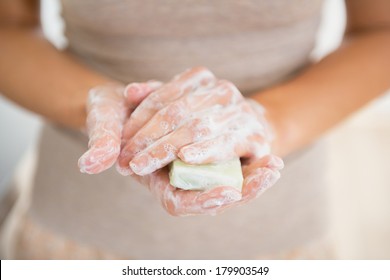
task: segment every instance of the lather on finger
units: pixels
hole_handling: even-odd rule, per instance
[[[235,113],[229,115],[227,109],[219,115],[219,127],[214,137],[208,139],[206,138],[180,148],[178,155],[180,159],[188,164],[203,164],[227,161],[237,157],[262,157],[270,152],[270,145],[265,141],[263,127],[257,120],[255,116],[241,110],[239,106],[231,106]],[[225,114],[228,115],[224,118]]]
[[[149,174],[160,168],[165,166],[177,158],[177,154],[180,148],[195,142],[213,138],[220,134],[225,127],[224,123],[229,123],[231,119],[237,116],[238,107],[233,105],[225,108],[215,104],[213,107],[205,109],[195,113],[183,123],[180,127],[156,141],[143,150],[136,154],[129,164],[133,172],[140,176]]]
[[[128,112],[127,107],[122,96],[123,87],[119,87],[116,85],[109,85],[107,86],[102,86],[91,89],[88,95],[87,110],[87,129],[89,137],[88,151],[81,156],[78,163],[81,172],[85,173],[94,174],[99,173],[108,168],[114,163],[120,151],[121,133],[123,122]]]
[[[141,176],[149,174],[165,166],[177,158],[177,154],[180,148],[197,141],[213,138],[221,133],[220,129],[223,129],[224,125],[220,123],[228,123],[232,117],[237,116],[237,107],[232,105],[224,110],[220,105],[214,105],[213,107],[197,112],[193,114],[175,130],[159,139],[134,156],[129,165],[133,172]],[[220,125],[215,126],[216,123]]]
[[[151,120],[148,121],[126,144],[122,149],[121,155],[119,158],[119,164],[122,166],[128,166],[128,164],[137,153],[174,130],[187,118],[193,113],[202,110],[218,105],[224,106],[235,103],[243,99],[242,98],[241,94],[231,83],[224,81],[219,81],[215,87],[202,87],[188,94],[183,96],[169,104],[154,115]]]
[[[242,137],[236,137],[231,133],[225,133],[214,138],[190,144],[181,148],[178,153],[178,157],[184,162],[188,164],[192,164],[196,165],[228,161],[234,158],[241,157],[251,157],[255,155],[264,155],[269,153],[269,144],[265,142],[262,136],[258,135],[253,135]],[[215,147],[220,147],[219,149]]]
[[[248,201],[257,197],[266,190],[270,187],[279,179],[280,175],[280,171],[284,165],[282,160],[278,157],[274,155],[268,155],[258,159],[254,159],[247,165],[243,166],[244,180],[242,194],[243,192],[243,201]]]
[[[151,119],[153,115],[168,103],[193,90],[199,87],[205,87],[215,83],[216,79],[214,75],[207,69],[203,67],[195,67],[197,68],[192,68],[174,77],[175,78],[171,82],[164,85],[157,90],[151,93],[135,110],[125,124],[122,135],[122,146],[125,147],[127,143],[136,133],[140,129]],[[120,154],[116,169],[123,175],[129,175],[132,173],[129,167],[129,162],[132,157],[131,153],[125,149]]]
[[[169,180],[168,173],[164,170],[160,170],[150,175],[146,176],[148,179],[148,184],[151,191],[160,202],[166,211],[170,214],[174,216],[205,215],[215,215],[228,205],[240,200],[241,198],[241,193],[234,188],[221,186],[205,192],[199,191],[186,191],[174,188],[173,186],[169,184]]]
[[[151,119],[153,115],[168,103],[193,90],[199,87],[205,87],[215,82],[216,78],[210,71],[202,67],[195,67],[197,68],[192,68],[175,77],[171,82],[164,85],[154,92],[140,104],[132,114],[128,121],[126,122],[123,133],[123,139],[126,141],[132,137],[145,123]]]
[[[161,138],[145,149],[134,156],[129,165],[133,172],[141,176],[149,174],[167,165],[177,158],[177,151],[182,146],[193,142],[199,134],[205,135],[210,133],[209,129],[203,126],[198,119],[196,119],[191,121],[188,125],[184,126]]]
[[[126,100],[124,96],[124,86],[113,84],[92,88],[88,94],[87,107],[87,129],[89,138],[88,151],[81,156],[78,163],[81,173],[97,174],[111,167],[118,158],[120,151],[122,130],[124,121],[128,115],[130,107],[134,107],[148,95],[152,91],[146,90],[139,93],[136,99],[130,99]],[[144,84],[138,84],[143,88],[149,89],[151,86]],[[153,87],[157,84],[153,82]]]

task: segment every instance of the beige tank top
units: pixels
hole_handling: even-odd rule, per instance
[[[230,80],[238,86],[241,91],[248,93],[255,91],[285,78],[307,62],[314,44],[322,0],[212,0],[167,0],[163,1],[147,0],[140,1],[106,0],[62,0],[63,8],[63,16],[66,26],[66,33],[71,51],[78,55],[90,65],[107,75],[125,82],[142,81],[153,78],[158,80],[167,81],[174,75],[190,67],[201,65],[208,67],[219,77]]]
[[[322,172],[321,149],[311,148],[286,159],[286,165],[279,183],[254,202],[214,217],[198,217],[174,218],[165,213],[147,190],[127,177],[120,176],[112,169],[100,175],[92,176],[80,173],[77,167],[77,160],[87,147],[86,136],[48,125],[43,131],[40,146],[40,159],[37,171],[30,214],[37,223],[81,244],[88,244],[128,258],[193,258],[197,259],[230,258],[255,258],[293,249],[319,236],[323,231],[323,217],[319,207],[323,206],[323,192],[324,188]],[[316,32],[320,18],[321,0],[216,0],[212,1],[200,0],[62,0],[63,12],[70,51],[89,66],[109,76],[124,82],[141,81],[152,79],[167,81],[174,75],[189,67],[200,65],[210,68],[218,77],[230,80],[237,85],[242,92],[249,94],[287,78],[307,63],[315,41]]]

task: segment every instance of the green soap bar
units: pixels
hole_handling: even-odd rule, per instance
[[[243,178],[240,159],[237,158],[224,162],[212,164],[194,165],[187,164],[179,160],[175,160],[170,166],[170,171],[169,175],[170,179],[170,184],[177,188],[188,190],[206,190],[220,186],[228,186],[233,187],[241,191],[242,188]]]

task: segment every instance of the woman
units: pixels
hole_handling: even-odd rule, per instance
[[[343,45],[319,63],[309,65],[309,54],[313,47],[322,1],[233,1],[195,2],[170,1],[159,6],[153,1],[84,1],[62,0],[63,11],[69,47],[66,53],[57,51],[37,33],[37,1],[2,1],[0,54],[1,58],[0,89],[3,94],[23,106],[46,117],[52,123],[45,126],[41,137],[39,159],[30,206],[14,228],[13,258],[220,258],[325,258],[327,250],[323,171],[323,148],[315,140],[328,129],[386,90],[390,84],[388,73],[390,69],[390,5],[388,1],[347,1],[348,24]],[[170,94],[189,80],[192,86],[195,77],[200,86],[189,89],[183,85],[184,97],[195,93],[194,88],[224,86],[240,100],[232,102],[239,112],[237,119],[248,112],[261,134],[251,133],[250,142],[232,129],[229,135],[238,139],[238,145],[228,150],[231,156],[251,155],[249,163],[244,169],[245,183],[242,197],[235,194],[224,197],[222,193],[175,192],[166,182],[166,171],[160,168],[176,157],[187,158],[181,150],[189,141],[174,146],[172,158],[143,173],[142,159],[134,160],[139,151],[149,156],[156,152],[145,144],[151,135],[146,124],[156,113],[172,104]],[[92,148],[80,160],[81,171],[98,174],[116,161],[121,174],[137,173],[147,188],[141,186],[130,176],[120,176],[114,169],[92,176],[80,174],[75,162],[84,151],[88,139],[77,130],[84,128],[87,118]],[[273,155],[284,157],[285,165],[280,182],[256,200],[251,200],[276,180],[281,164]],[[139,83],[152,79],[167,82],[176,74],[196,65],[202,65],[210,69],[194,68],[163,85],[158,82]],[[158,197],[167,211],[173,215],[206,214],[182,218],[171,217],[153,199],[148,190]],[[159,105],[145,106],[146,100],[154,100],[157,92],[161,98]],[[237,95],[234,86],[214,77],[230,80],[247,98]],[[248,143],[257,143],[256,153],[246,151]],[[223,110],[210,115],[213,119],[228,112]],[[232,208],[222,214],[210,216],[226,208]],[[142,143],[133,149],[136,136]],[[248,178],[256,174],[256,180],[251,185]],[[246,127],[246,121],[237,122],[238,127]],[[268,146],[266,152],[259,152],[260,148]],[[123,95],[123,87],[132,82],[127,88]],[[171,143],[179,137],[170,137]]]

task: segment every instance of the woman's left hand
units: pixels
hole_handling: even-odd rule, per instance
[[[89,90],[86,109],[87,113],[86,127],[89,138],[88,149],[79,159],[78,164],[81,172],[91,174],[97,174],[109,168],[116,162],[120,152],[123,125],[128,116],[144,98],[159,87],[162,83],[155,81],[150,81],[145,83],[131,83],[124,92],[125,87],[120,84],[110,84],[97,86]]]
[[[230,82],[216,79],[211,72],[203,68],[195,68],[187,71],[180,76],[195,72],[211,79],[206,83],[200,84],[190,90],[182,91],[174,98],[168,93],[173,88],[177,89],[180,85],[177,77],[168,84],[149,95],[133,113],[127,123],[140,128],[137,132],[127,139],[122,139],[122,149],[118,160],[119,170],[143,176],[143,180],[158,197],[167,211],[174,215],[203,214],[211,214],[219,212],[233,205],[240,204],[255,198],[267,188],[275,183],[280,176],[279,171],[283,166],[282,160],[271,154],[270,147],[272,136],[267,122],[264,116],[264,109],[257,103],[250,99],[244,98],[237,88]],[[165,167],[175,159],[179,159],[190,164],[200,164],[225,161],[238,157],[242,158],[244,181],[242,193],[235,192],[232,188],[222,186],[213,190],[201,192],[197,191],[185,191],[176,189],[169,184],[168,172]],[[139,120],[136,116],[143,116]]]

